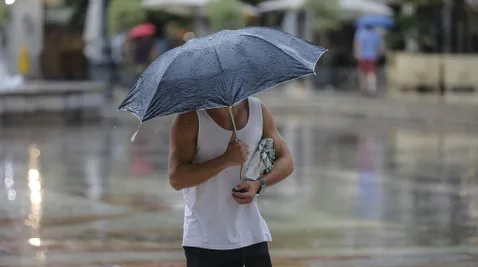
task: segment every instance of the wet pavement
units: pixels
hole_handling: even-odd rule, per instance
[[[347,118],[287,115],[278,117],[278,124],[296,159],[297,169],[293,176],[279,185],[268,189],[260,198],[261,210],[271,229],[273,240],[270,246],[275,266],[306,266],[419,267],[478,266],[478,129],[437,129],[415,125],[384,124]],[[108,120],[103,122],[78,124],[64,123],[0,125],[0,266],[92,267],[115,266],[184,266],[184,256],[180,247],[183,205],[181,193],[171,190],[167,178],[168,130],[171,117],[144,124],[134,144],[129,141],[137,125],[129,120]]]

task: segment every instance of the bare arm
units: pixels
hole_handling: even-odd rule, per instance
[[[263,119],[263,138],[273,138],[276,155],[274,166],[271,172],[262,177],[267,187],[271,186],[281,181],[291,175],[294,170],[294,161],[287,144],[279,132],[277,128],[272,115],[268,108],[262,103]],[[233,195],[234,199],[240,204],[247,204],[252,202],[260,185],[257,181],[245,182],[235,188],[238,190],[248,190],[244,193],[238,192],[234,192]]]
[[[199,124],[197,116],[195,112],[178,115],[175,120],[171,129],[170,140],[169,173],[169,177],[171,185],[174,189],[179,190],[196,186],[201,184],[230,166],[236,166],[242,164],[247,158],[247,147],[241,142],[235,143],[231,143],[225,153],[217,158],[208,161],[200,164],[193,163],[194,159],[196,155]],[[231,139],[236,138],[232,135]]]
[[[276,126],[275,122],[271,113],[268,108],[264,105],[262,105],[264,125],[263,134],[263,138],[272,138],[274,142],[274,145],[276,153],[276,160],[273,168],[271,172],[267,174],[263,177],[266,186],[271,186],[281,181],[291,175],[294,170],[294,163],[292,155],[289,149],[287,144],[283,138],[280,134]]]

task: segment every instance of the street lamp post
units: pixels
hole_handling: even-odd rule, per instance
[[[451,51],[451,30],[452,24],[451,26],[452,20],[451,13],[453,4],[451,0],[443,0],[442,18],[443,24],[443,52],[446,53],[450,53]]]
[[[102,33],[103,45],[102,52],[104,61],[103,64],[105,78],[104,76],[105,85],[104,92],[105,99],[109,101],[113,99],[114,79],[115,69],[115,65],[112,58],[112,51],[111,44],[109,36],[108,9],[109,9],[110,0],[102,0],[103,9],[102,7],[103,12],[102,21]]]
[[[452,0],[443,0],[442,15],[443,39],[443,43],[442,52],[443,58],[448,54],[451,53],[451,37],[452,19],[451,14],[453,5]],[[442,96],[446,94],[445,73],[445,62],[443,59],[440,67],[440,86],[439,91]]]

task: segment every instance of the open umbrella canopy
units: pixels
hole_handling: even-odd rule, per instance
[[[326,50],[288,34],[272,29],[260,27],[252,27],[239,30],[225,30],[203,38],[192,39],[182,46],[167,52],[154,61],[145,71],[118,109],[134,113],[142,122],[159,116],[222,107],[230,107],[250,96],[287,81],[308,75],[313,73],[317,62]]]

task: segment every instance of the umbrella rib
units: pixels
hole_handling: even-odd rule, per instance
[[[221,71],[221,81],[222,87],[226,96],[226,98],[230,98],[227,91],[225,87],[224,74],[224,70],[221,61],[220,61],[216,46],[213,43],[212,47],[213,46],[216,57]],[[233,99],[225,99],[227,100],[231,100],[229,103],[231,103]],[[234,104],[230,104],[231,107]]]
[[[218,63],[221,70],[221,74],[222,78],[221,81],[224,92],[226,95],[227,98],[229,96],[225,87],[224,74],[224,70],[221,63],[215,44],[213,44],[213,46]],[[236,136],[235,140],[236,142],[238,141],[237,132],[237,128],[236,124],[232,111],[232,105],[234,104],[230,104],[229,108],[229,112],[231,117],[231,120],[233,125],[234,133]],[[243,165],[241,165],[239,177],[239,179],[242,179],[242,173]],[[230,103],[233,102],[232,98]]]

